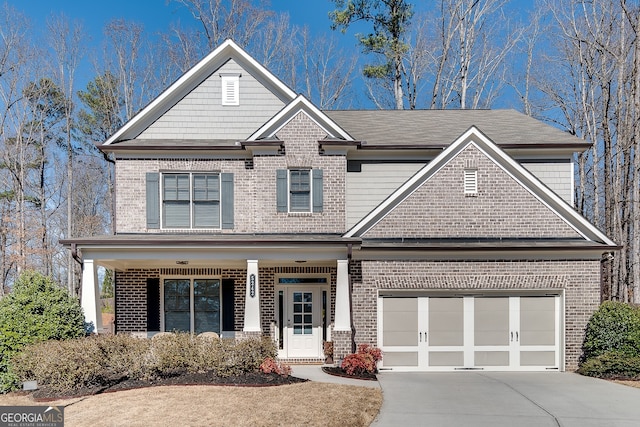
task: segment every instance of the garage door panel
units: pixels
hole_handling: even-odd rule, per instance
[[[477,346],[500,345],[507,345],[509,341],[509,299],[505,297],[503,298],[490,298],[476,297],[474,300],[474,344]]]
[[[386,331],[385,329],[383,337],[383,346],[414,346],[418,345],[418,333],[411,331],[408,332],[404,331]]]
[[[463,302],[463,298],[429,298],[428,331],[428,340],[429,346],[459,346],[464,344],[464,323]]]
[[[520,351],[520,366],[555,366],[556,355],[556,351]]]
[[[444,352],[430,352],[428,360],[430,366],[439,367],[444,367],[449,366],[453,367],[458,366],[464,366],[464,351],[446,351]]]
[[[475,366],[497,366],[504,367],[509,366],[510,362],[510,355],[509,351],[474,351],[474,360]]]
[[[384,361],[387,366],[406,367],[417,367],[419,364],[419,355],[417,351],[415,352],[384,352]]]

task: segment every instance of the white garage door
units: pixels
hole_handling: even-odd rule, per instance
[[[386,297],[380,297],[378,307],[379,345],[383,351],[382,367],[397,370],[446,370],[469,369],[504,370],[547,370],[560,368],[560,295],[545,296]]]

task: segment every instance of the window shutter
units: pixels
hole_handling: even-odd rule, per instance
[[[160,331],[160,283],[158,278],[147,278],[147,331]]]
[[[277,204],[277,212],[288,212],[288,207],[287,203],[288,195],[287,174],[287,170],[281,169],[276,171],[276,182]]]
[[[221,183],[222,225],[222,229],[232,229],[234,226],[234,173],[221,173]]]
[[[323,212],[323,169],[313,169],[312,171],[313,185],[312,189],[313,199],[313,212]]]
[[[146,175],[146,204],[147,224],[147,228],[152,229],[156,229],[160,228],[160,214],[159,191],[159,173],[149,172]]]

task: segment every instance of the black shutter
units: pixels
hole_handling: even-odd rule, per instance
[[[160,282],[159,278],[147,278],[147,331],[160,331]]]
[[[235,311],[234,313],[235,306],[234,283],[234,279],[222,279],[222,331],[235,331]]]

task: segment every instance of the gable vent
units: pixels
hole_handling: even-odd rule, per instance
[[[239,105],[239,81],[240,75],[220,75],[221,79],[221,83],[222,103],[223,106],[235,106]]]
[[[464,194],[467,196],[473,196],[477,195],[478,191],[477,173],[477,169],[464,169]]]

